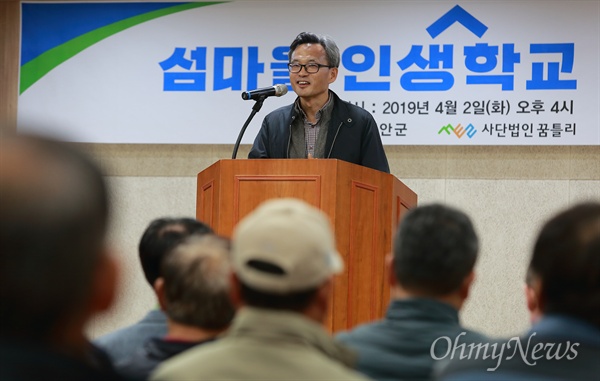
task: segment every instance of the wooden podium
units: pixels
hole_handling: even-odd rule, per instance
[[[197,175],[197,219],[209,224],[219,234],[230,237],[235,225],[247,214],[264,201],[271,198],[292,197],[301,199],[325,212],[329,217],[333,226],[338,250],[344,260],[345,266],[344,272],[335,278],[330,313],[325,325],[332,332],[350,328],[359,323],[376,319],[384,315],[389,299],[388,275],[385,269],[385,256],[391,252],[392,239],[399,220],[403,213],[417,204],[417,195],[392,175],[368,168],[334,159],[230,159],[218,161]]]

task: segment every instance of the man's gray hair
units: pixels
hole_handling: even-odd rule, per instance
[[[234,308],[229,298],[230,254],[230,243],[228,239],[212,235],[197,236],[192,235],[176,247],[172,251],[164,260],[161,267],[161,273],[164,280],[164,287],[166,299],[166,314],[173,320],[179,323],[205,329],[222,329],[229,325],[234,315]]]
[[[300,45],[309,43],[322,45],[325,51],[329,66],[335,67],[339,67],[340,61],[340,54],[339,49],[337,45],[330,36],[321,36],[313,33],[301,32],[295,39],[291,44],[288,54],[288,59],[290,62],[293,53],[296,49]]]

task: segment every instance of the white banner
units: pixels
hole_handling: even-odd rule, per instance
[[[299,32],[306,31],[332,36],[340,48],[342,61],[337,81],[330,87],[343,99],[366,108],[376,119],[385,145],[600,145],[600,15],[600,1],[438,1],[238,1],[211,3],[23,3],[18,130],[46,132],[70,141],[104,143],[168,143],[233,144],[255,102],[241,100],[242,91],[290,82],[286,66],[288,46]],[[269,97],[246,131],[243,143],[252,142],[266,113],[295,100],[293,91],[280,98]]]

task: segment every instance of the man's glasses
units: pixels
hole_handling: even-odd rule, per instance
[[[303,66],[305,70],[308,73],[313,74],[318,72],[321,67],[333,68],[331,67],[333,66],[319,64],[315,63],[301,64],[293,63],[295,64],[288,64],[288,66],[289,72],[294,73],[298,73],[302,70]]]

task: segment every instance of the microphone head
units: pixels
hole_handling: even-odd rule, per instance
[[[278,84],[274,86],[275,88],[275,96],[279,97],[280,96],[284,95],[288,92],[288,88],[287,85],[283,84]]]

